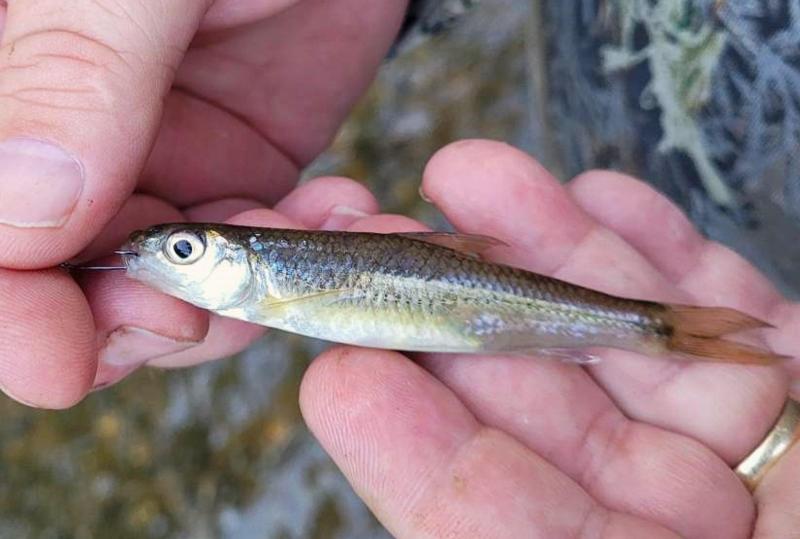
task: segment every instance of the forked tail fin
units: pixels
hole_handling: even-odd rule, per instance
[[[667,342],[667,348],[675,352],[695,356],[712,361],[735,363],[769,365],[791,358],[754,346],[722,339],[725,335],[751,329],[775,327],[768,323],[733,309],[718,307],[698,307],[678,305],[665,305],[667,312],[665,318],[672,331]]]

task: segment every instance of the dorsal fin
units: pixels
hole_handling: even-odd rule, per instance
[[[490,236],[474,234],[451,233],[445,232],[407,232],[396,234],[407,238],[425,242],[458,251],[473,257],[479,258],[482,252],[492,247],[503,246],[509,246],[505,242]]]

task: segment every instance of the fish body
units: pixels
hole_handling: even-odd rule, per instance
[[[671,306],[650,301],[620,298],[510,266],[488,262],[476,256],[473,249],[483,241],[481,237],[428,233],[388,234],[267,229],[214,224],[168,224],[133,234],[126,248],[133,253],[124,257],[128,275],[181,299],[222,315],[319,339],[355,345],[409,351],[464,353],[565,354],[581,359],[580,351],[590,347],[611,347],[652,354],[676,350],[714,359],[730,360],[729,355],[761,363],[772,355],[749,347],[728,349],[723,357],[714,357],[710,348],[721,334],[764,324],[730,309]],[[682,326],[697,325],[694,334]]]

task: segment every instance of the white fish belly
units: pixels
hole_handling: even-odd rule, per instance
[[[379,309],[350,306],[344,307],[338,306],[334,308],[283,308],[278,311],[229,311],[222,314],[270,327],[314,338],[345,344],[368,347],[412,351],[449,352],[474,352],[480,350],[481,341],[473,336],[464,334],[459,325],[443,317],[399,310]]]

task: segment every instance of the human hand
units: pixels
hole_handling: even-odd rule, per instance
[[[367,86],[393,40],[404,14],[406,0],[374,2],[369,0],[225,0],[113,1],[0,0],[0,343],[0,388],[18,400],[41,407],[67,407],[82,398],[91,387],[112,383],[143,364],[184,365],[229,354],[246,346],[262,331],[254,326],[223,321],[124,279],[107,275],[85,276],[79,285],[61,270],[47,269],[81,252],[83,260],[108,252],[121,243],[130,230],[158,222],[191,219],[222,220],[242,211],[274,204],[297,182],[298,170],[323,149],[356,99]],[[308,203],[291,205],[292,217],[309,226],[321,225],[336,204],[369,211],[375,201],[360,187],[334,179],[301,191],[314,196]]]
[[[783,368],[678,361],[613,350],[603,353],[600,364],[584,367],[528,357],[421,356],[416,363],[399,353],[338,346],[314,360],[301,386],[301,406],[308,425],[382,523],[397,537],[750,537],[790,537],[798,530],[800,451],[797,446],[783,457],[751,496],[731,469],[758,445],[782,410],[790,380]],[[492,235],[510,244],[489,252],[494,259],[620,295],[667,301],[730,306],[771,322],[779,328],[768,332],[769,345],[778,352],[797,356],[800,351],[800,308],[779,295],[762,275],[735,253],[700,236],[676,206],[644,184],[612,172],[590,171],[562,187],[539,165],[516,149],[494,142],[464,141],[443,149],[428,163],[422,189],[460,231]],[[387,232],[424,229],[420,224],[399,216],[371,216],[353,223],[349,229]]]

